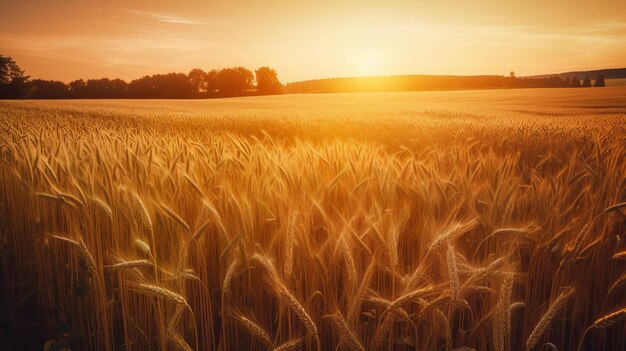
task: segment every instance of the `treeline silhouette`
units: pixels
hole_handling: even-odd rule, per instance
[[[591,80],[587,76],[582,84],[577,78],[570,80],[554,76],[538,78],[518,78],[512,71],[509,76],[486,75],[482,76],[448,76],[414,75],[368,77],[336,78],[302,81],[287,84],[284,89],[285,93],[321,93],[354,92],[395,91],[459,90],[478,89],[525,88],[591,87]],[[599,87],[605,86],[604,77],[600,74],[593,85]]]
[[[626,78],[626,68],[611,68],[609,69],[603,69],[583,71],[573,71],[560,73],[556,74],[540,75],[529,76],[529,78],[544,78],[555,75],[563,79],[570,78],[570,80],[576,77],[586,77],[584,76],[595,77],[602,76],[606,79],[621,79]]]
[[[60,81],[36,79],[32,79],[24,74],[15,61],[9,57],[0,55],[0,99],[61,99],[72,98],[81,99],[88,98],[92,99],[135,98],[201,98],[281,94],[283,86],[278,79],[276,71],[268,67],[262,67],[253,72],[243,67],[237,67],[206,71],[197,68],[192,70],[189,74],[179,73],[156,74],[133,80],[129,83],[120,79],[100,78],[102,79],[75,80],[67,84]]]
[[[27,77],[12,58],[0,55],[0,99],[14,99],[18,98],[45,99],[88,98],[92,99],[127,98],[202,98],[278,94],[283,93],[327,93],[350,92],[400,91],[451,90],[517,88],[605,87],[605,79],[601,73],[593,82],[588,75],[581,81],[576,77],[554,75],[518,78],[512,71],[508,76],[489,75],[479,76],[451,76],[413,75],[319,79],[290,83],[283,87],[278,79],[276,71],[268,67],[262,67],[253,72],[243,67],[237,67],[206,71],[197,68],[192,70],[187,74],[179,73],[156,74],[133,80],[129,83],[123,80],[105,78],[73,81],[68,84],[59,81],[36,79]]]

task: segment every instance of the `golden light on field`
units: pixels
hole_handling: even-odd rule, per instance
[[[624,83],[626,55],[626,0],[314,0],[106,0],[0,0],[0,350],[176,351],[488,351],[599,350],[626,351],[626,87]]]
[[[403,350],[534,351],[547,348],[626,351],[625,266],[626,176],[624,86],[599,89],[535,89],[483,91],[292,95],[183,101],[159,100],[0,101],[0,235],[4,306],[15,328],[8,335],[26,335],[8,341],[27,349],[53,349],[116,350]]]

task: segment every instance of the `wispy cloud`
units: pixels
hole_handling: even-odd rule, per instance
[[[187,24],[194,25],[207,24],[208,22],[196,19],[188,18],[173,14],[159,13],[139,10],[131,9],[127,9],[128,12],[141,16],[150,18],[160,22],[176,24]]]

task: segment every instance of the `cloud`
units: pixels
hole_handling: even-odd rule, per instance
[[[173,14],[158,13],[146,11],[130,9],[127,9],[128,12],[141,16],[150,18],[160,22],[166,23],[179,24],[186,24],[195,25],[208,24],[208,22],[190,18],[187,18]]]

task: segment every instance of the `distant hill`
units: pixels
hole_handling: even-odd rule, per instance
[[[541,75],[529,76],[526,78],[543,78],[551,76],[557,76],[563,79],[576,77],[582,79],[588,75],[593,81],[598,75],[603,75],[605,79],[619,79],[626,78],[626,68],[614,68],[612,69],[606,69],[583,71],[578,71],[566,72],[554,74]]]
[[[414,75],[413,75],[399,75],[395,76],[358,77],[342,78],[335,78],[311,80],[289,83],[284,88],[284,93],[323,93],[356,92],[401,91],[452,90],[487,89],[519,88],[558,87],[565,86],[565,82],[557,77],[517,78],[493,75],[475,76]]]

